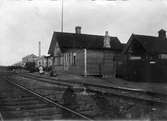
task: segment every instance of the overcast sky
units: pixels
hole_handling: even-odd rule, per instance
[[[167,0],[123,0],[125,1],[117,0],[98,0],[94,1],[90,0],[64,0],[64,32],[74,32],[74,27],[79,24],[82,28],[82,33],[104,35],[105,31],[108,29],[110,36],[117,36],[121,42],[127,42],[129,38],[132,33],[140,34],[157,36],[157,31],[162,28],[167,30]],[[33,53],[38,55],[38,41],[41,41],[42,47],[42,54],[48,55],[47,54],[50,42],[52,37],[53,31],[61,31],[61,0],[0,0],[0,65],[10,65],[18,61],[21,61],[21,58],[29,54]]]

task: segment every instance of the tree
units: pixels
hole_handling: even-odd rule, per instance
[[[25,67],[25,69],[32,73],[33,72],[36,70],[35,66],[35,62],[26,62]]]

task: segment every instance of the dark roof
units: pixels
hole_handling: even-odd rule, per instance
[[[48,53],[51,54],[52,54],[55,47],[56,45],[56,43],[57,41],[60,47],[61,51],[65,51],[67,49],[73,49],[71,48],[82,49],[84,48],[89,49],[107,49],[112,50],[110,49],[118,50],[122,50],[123,46],[120,42],[117,37],[111,37],[110,41],[111,47],[112,48],[104,48],[103,45],[104,40],[104,36],[96,35],[81,34],[58,32],[54,32],[53,35],[50,46]]]
[[[127,52],[127,51],[129,47],[132,43],[132,41],[136,40],[137,41],[143,46],[146,51],[146,52],[151,53],[167,53],[167,39],[165,39],[158,37],[151,36],[141,35],[132,34],[126,46],[123,51],[123,53]]]

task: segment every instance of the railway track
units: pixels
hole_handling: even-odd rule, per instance
[[[69,108],[66,107],[57,102],[56,102],[51,99],[47,97],[42,96],[42,95],[35,92],[21,85],[16,83],[12,80],[9,80],[8,78],[7,82],[4,82],[5,84],[6,89],[2,90],[1,89],[0,96],[0,119],[1,121],[8,120],[18,120],[25,119],[44,120],[50,120],[63,119],[67,117],[63,117],[62,110],[66,110],[65,111],[70,113],[72,117],[70,118],[74,118],[87,120],[91,120],[90,118]]]
[[[109,86],[99,85],[88,83],[82,82],[70,81],[55,79],[48,77],[32,74],[18,74],[21,76],[25,78],[27,78],[39,81],[44,82],[51,84],[53,84],[63,86],[70,86],[68,85],[74,86],[74,87],[79,89],[85,87],[88,92],[93,93],[99,92],[111,94],[127,97],[139,100],[142,100],[152,102],[158,103],[167,104],[167,95],[163,94],[150,92],[143,90],[138,90],[132,89],[121,87]]]
[[[77,107],[76,111],[79,112],[85,116],[90,117],[95,120],[103,119],[147,119],[149,118],[157,120],[167,119],[166,112],[166,96],[162,97],[162,95],[155,94],[151,94],[147,92],[131,90],[127,90],[124,88],[122,89],[114,87],[115,88],[109,87],[100,86],[96,85],[83,83],[77,83],[64,80],[52,79],[49,77],[38,76],[30,74],[15,74],[12,76],[10,76],[13,82],[16,82],[27,87],[35,92],[39,93],[44,96],[51,99],[53,101],[57,101],[60,105],[62,101],[62,96],[67,87],[70,85],[72,86],[77,96],[78,107]],[[83,88],[85,88],[87,92],[88,95],[79,95],[81,94],[79,93],[83,91]],[[55,96],[56,98],[53,97]]]

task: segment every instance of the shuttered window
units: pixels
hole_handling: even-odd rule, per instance
[[[76,53],[73,53],[73,65],[77,64],[76,63]]]
[[[132,60],[140,60],[142,58],[139,56],[130,56],[129,59]]]
[[[167,54],[160,54],[159,57],[161,59],[167,59]]]

